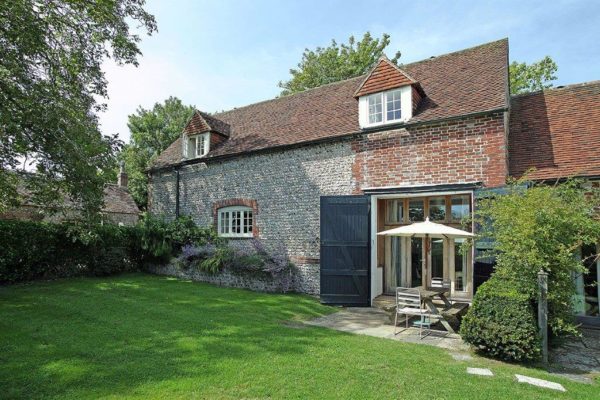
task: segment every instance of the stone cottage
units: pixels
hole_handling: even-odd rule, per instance
[[[188,214],[200,225],[214,225],[221,235],[242,243],[253,236],[268,243],[282,242],[299,270],[295,285],[297,291],[319,294],[323,302],[339,304],[370,304],[375,297],[396,287],[427,284],[437,277],[452,281],[452,298],[471,299],[478,280],[484,279],[490,267],[475,260],[475,252],[464,255],[457,251],[461,240],[376,237],[379,231],[426,219],[458,227],[462,218],[473,211],[480,191],[501,188],[509,175],[520,176],[531,167],[537,168],[532,179],[553,179],[569,176],[600,177],[600,81],[510,97],[508,73],[508,40],[504,39],[398,67],[383,56],[368,74],[295,94],[211,115],[197,110],[178,139],[163,152],[151,170],[149,211],[171,218]],[[598,289],[589,296],[592,313],[597,313]]]

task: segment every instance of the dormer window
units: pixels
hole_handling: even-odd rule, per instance
[[[210,138],[210,133],[203,133],[195,135],[191,136],[188,136],[187,147],[187,158],[196,158],[205,156],[209,152]]]
[[[182,160],[187,160],[205,157],[211,149],[215,149],[221,144],[229,138],[230,130],[229,124],[220,120],[213,116],[196,110],[183,129],[181,140],[181,156]]]
[[[354,97],[359,100],[359,124],[361,128],[369,128],[387,124],[408,122],[416,111],[420,101],[426,95],[418,82],[384,56],[382,56],[374,67],[367,75],[354,93]]]

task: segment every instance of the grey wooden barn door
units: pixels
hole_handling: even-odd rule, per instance
[[[320,204],[320,292],[321,303],[354,306],[370,306],[370,204],[368,196],[322,196]]]

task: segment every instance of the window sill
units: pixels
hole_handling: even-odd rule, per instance
[[[251,239],[255,237],[252,235],[245,235],[241,236],[233,235],[218,235],[219,237],[229,239]]]

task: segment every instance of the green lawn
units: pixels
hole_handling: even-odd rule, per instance
[[[519,399],[600,398],[600,384],[586,385],[551,377],[544,372],[478,358],[468,366],[490,367],[497,376],[491,378],[466,375],[466,363],[454,361],[446,351],[428,346],[409,344],[300,325],[298,321],[333,311],[307,296],[261,294],[154,276],[135,274],[103,279],[75,279],[0,288],[0,398],[232,398],[335,398],[350,399],[379,398],[435,399],[502,398]],[[513,373],[522,373],[561,382],[569,391],[565,394],[515,383]]]

